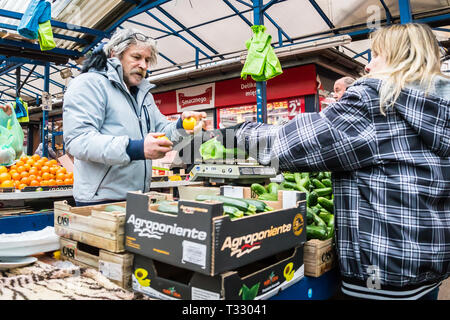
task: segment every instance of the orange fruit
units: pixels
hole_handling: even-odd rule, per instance
[[[26,163],[25,162],[21,160],[17,160],[19,161],[16,161],[15,165],[18,167],[22,166]]]
[[[36,178],[36,180],[40,182],[41,181],[42,181],[41,175],[40,177],[39,174]]]
[[[13,169],[14,170],[10,170],[9,173],[11,176],[15,173],[17,173],[17,170]]]
[[[68,178],[73,178],[73,172],[68,172],[67,175]]]
[[[28,159],[26,162],[26,164],[30,165],[31,167],[34,166],[35,161],[32,159]]]
[[[11,176],[14,181],[18,181],[22,178],[20,174],[16,172],[12,174],[11,175]]]
[[[56,184],[56,183],[55,179],[52,179],[48,180],[49,185],[48,183],[48,185],[51,186],[55,186]]]
[[[20,161],[23,161],[25,164],[27,160],[28,161],[29,158],[27,157],[29,156],[23,155],[20,157]]]
[[[24,177],[20,180],[21,184],[29,185],[30,183],[30,179],[28,177]]]
[[[56,179],[55,183],[56,181],[56,185],[61,186],[59,185],[64,185],[64,180],[58,179]]]
[[[25,169],[25,171],[29,171],[31,168],[31,166],[30,165],[26,163],[26,164],[23,165],[23,166]]]
[[[20,183],[21,185],[20,181],[14,181],[14,187],[17,189],[19,189]]]
[[[15,164],[11,166],[10,165],[10,170],[16,170],[17,169],[17,165]]]
[[[0,166],[0,174],[3,173],[7,173],[8,172],[8,168],[4,166]]]
[[[53,159],[49,161],[51,165],[58,165],[58,164],[57,160]]]
[[[27,187],[27,184],[20,184],[18,189],[22,190],[23,188]]]
[[[22,173],[22,172],[26,171],[24,167],[22,166],[18,166],[16,170],[17,170],[18,173]]]
[[[30,175],[38,175],[38,171],[37,168],[33,167],[28,171]]]
[[[41,175],[42,179],[43,180],[50,180],[50,173],[46,172],[45,172]]]
[[[31,174],[27,177],[31,180],[29,181],[36,180],[37,176],[36,178],[36,175],[31,175]]]
[[[34,161],[38,161],[40,158],[41,157],[37,154],[32,155],[31,157]]]
[[[15,186],[13,181],[11,180],[6,180],[2,182],[0,186],[2,188],[14,188]]]
[[[66,174],[67,172],[66,168],[64,167],[58,167],[57,173],[62,173]]]
[[[182,123],[182,125],[185,130],[193,130],[197,122],[195,118],[193,117],[188,117],[190,118],[185,118]]]
[[[49,185],[47,180],[43,180],[40,182],[40,186],[48,186]]]
[[[27,177],[29,177],[29,173],[26,171],[21,172],[20,174],[22,178]]]
[[[41,159],[43,162],[47,162],[48,160],[48,158],[46,157],[41,157],[40,161]]]
[[[42,166],[41,171],[43,174],[45,172],[50,173],[50,168],[47,166]]]
[[[36,180],[32,180],[30,183],[30,186],[40,186],[40,182]]]
[[[58,169],[56,166],[51,166],[49,169],[51,174],[56,174],[56,173]]]
[[[10,174],[6,172],[2,172],[4,173],[0,173],[0,182],[4,182],[5,181],[10,180],[12,179]]]
[[[56,174],[56,179],[63,180],[67,177],[66,176],[64,173],[61,172]]]

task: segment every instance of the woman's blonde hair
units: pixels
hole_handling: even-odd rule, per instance
[[[371,49],[374,56],[380,55],[385,58],[386,67],[381,70],[369,73],[367,77],[384,79],[380,92],[380,108],[382,113],[385,114],[385,110],[393,105],[399,96],[401,91],[407,84],[416,83],[421,87],[426,88],[425,92],[428,93],[433,83],[433,78],[437,75],[445,76],[441,71],[441,66],[438,42],[430,27],[423,24],[413,23],[393,25],[381,28],[371,34]]]

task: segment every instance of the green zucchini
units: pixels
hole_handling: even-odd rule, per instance
[[[244,216],[244,212],[240,210],[235,207],[229,206],[224,205],[223,207],[224,213],[225,214],[229,215],[230,218],[239,218]]]
[[[306,226],[307,234],[307,240],[314,239],[324,240],[327,238],[328,232],[327,228],[325,227],[312,225],[308,225]]]
[[[319,197],[323,197],[329,195],[333,194],[332,193],[332,188],[329,187],[325,188],[318,188],[313,190],[318,194]]]
[[[257,183],[253,183],[251,186],[251,190],[255,192],[258,195],[263,195],[261,194],[267,193],[267,192],[264,186],[261,185]]]
[[[166,213],[175,214],[175,215],[178,214],[178,205],[171,205],[173,204],[163,202],[158,205],[157,211]]]
[[[267,207],[267,204],[262,201],[254,199],[241,199],[251,205],[255,206],[256,208],[256,212],[264,212]]]
[[[104,211],[109,212],[119,211],[120,212],[126,212],[126,208],[121,206],[115,205],[109,205],[104,208]]]
[[[227,206],[231,206],[235,207],[244,212],[250,211],[251,212],[256,212],[256,206],[252,205],[241,199],[234,198],[230,197],[215,195],[198,195],[196,198],[197,201],[213,200],[223,202],[223,204]]]
[[[322,184],[326,187],[332,187],[332,183],[331,179],[326,178],[321,180]]]
[[[329,200],[323,197],[320,197],[319,195],[318,202],[324,209],[325,209],[331,213],[335,212],[334,211],[334,209],[333,200]]]

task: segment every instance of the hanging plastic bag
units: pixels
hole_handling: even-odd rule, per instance
[[[38,32],[39,38],[39,44],[42,52],[43,51],[50,50],[56,47],[54,40],[51,23],[49,19],[48,21],[39,24]]]
[[[38,39],[38,34],[39,24],[47,21],[51,19],[51,5],[49,2],[42,0],[31,0],[27,8],[20,21],[17,29],[18,33],[24,37],[31,39]]]
[[[14,109],[18,122],[29,122],[28,105],[25,101],[22,100],[22,98],[16,98],[16,101],[14,105]]]
[[[24,134],[21,126],[17,119],[14,109],[13,107],[11,116],[8,116],[4,111],[0,109],[0,148],[3,148],[4,158],[8,152],[8,148],[11,148],[14,152],[15,158],[20,158],[23,152],[23,148]]]
[[[0,126],[0,165],[12,165],[16,157],[16,153],[12,146],[14,138],[11,132],[7,128],[3,127]]]
[[[266,27],[261,25],[255,25],[251,27],[253,34],[252,38],[246,41],[246,45],[248,52],[244,66],[241,73],[241,78],[245,79],[249,75],[256,81],[266,81],[282,73],[281,65],[271,45],[271,35],[265,33]]]

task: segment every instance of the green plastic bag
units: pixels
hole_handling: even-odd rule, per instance
[[[203,160],[230,159],[245,159],[249,156],[245,152],[237,148],[225,148],[222,143],[218,141],[216,137],[214,137],[201,145],[199,150]]]
[[[16,117],[15,112],[13,107],[11,116],[8,116],[4,111],[0,109],[0,150],[5,150],[11,147],[15,154],[15,159],[19,159],[23,152],[23,148],[24,134],[21,126]],[[2,159],[0,156],[0,160]]]
[[[50,20],[46,21],[46,22],[39,24],[38,33],[38,37],[41,50],[42,51],[50,50],[56,47],[54,40],[51,23]]]
[[[11,132],[5,127],[1,127],[0,125],[0,165],[12,165],[16,157],[16,153],[12,146],[14,138]]]
[[[251,27],[253,34],[252,38],[246,41],[246,45],[248,52],[244,66],[241,73],[241,78],[246,79],[249,74],[254,81],[266,81],[278,75],[282,74],[282,70],[281,65],[271,45],[271,35],[265,33],[266,27],[261,25],[255,25]]]

